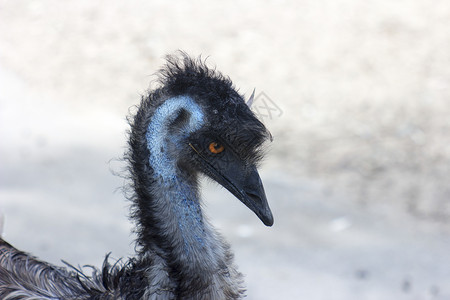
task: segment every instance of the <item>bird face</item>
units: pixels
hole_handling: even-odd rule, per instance
[[[153,96],[157,98],[163,96],[168,98],[187,99],[182,101],[183,105],[172,106],[183,109],[178,110],[170,109],[164,110],[164,114],[171,115],[168,135],[175,138],[171,141],[157,143],[149,142],[157,145],[149,148],[155,152],[163,153],[159,150],[159,145],[164,145],[164,152],[161,156],[169,155],[176,160],[178,170],[191,176],[194,181],[198,172],[205,174],[226,188],[257,215],[265,225],[269,226],[273,225],[273,217],[267,201],[264,189],[256,167],[262,156],[261,146],[270,136],[265,127],[255,116],[245,102],[243,98],[234,88],[230,80],[214,70],[209,68],[200,60],[193,60],[184,54],[180,60],[175,57],[169,57],[167,65],[160,71],[160,81],[162,88]],[[166,167],[160,172],[164,175]],[[155,158],[155,163],[160,162]]]
[[[180,165],[187,164],[195,166],[196,170],[206,175],[223,186],[255,213],[266,226],[273,226],[273,216],[268,204],[263,185],[256,167],[259,155],[259,148],[263,138],[260,133],[253,128],[249,127],[243,127],[243,123],[239,121],[239,124],[233,124],[227,128],[219,127],[203,129],[191,135],[185,140],[184,144],[187,145],[184,150],[187,155],[181,156]]]

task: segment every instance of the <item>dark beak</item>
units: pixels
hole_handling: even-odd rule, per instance
[[[216,181],[228,190],[250,209],[253,211],[266,226],[272,226],[274,222],[273,216],[269,206],[267,200],[262,182],[255,165],[248,165],[241,161],[234,159],[227,159],[217,160],[222,163],[214,162],[203,155],[191,144],[188,145],[198,154],[202,161],[205,168],[203,171],[214,180]]]
[[[243,196],[241,197],[237,196],[243,203],[255,213],[266,226],[272,226],[274,222],[273,216],[269,206],[267,200],[262,182],[258,173],[255,167],[252,167],[251,172],[245,177],[244,182],[244,186],[241,193]]]
[[[215,170],[213,178],[228,190],[250,209],[253,211],[266,226],[272,226],[274,222],[273,216],[267,201],[263,185],[257,170],[255,166],[251,166],[244,169],[242,168],[236,168],[236,166],[231,166],[222,172]]]

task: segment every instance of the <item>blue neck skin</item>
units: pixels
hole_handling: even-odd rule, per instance
[[[182,139],[201,127],[204,122],[204,116],[200,107],[195,103],[193,99],[187,96],[179,96],[168,99],[156,109],[153,115],[146,134],[147,146],[150,153],[149,162],[153,169],[154,173],[154,177],[160,186],[155,192],[161,195],[154,195],[162,200],[171,202],[172,212],[178,220],[178,227],[184,242],[184,250],[189,253],[191,247],[204,246],[204,228],[202,215],[200,207],[199,199],[196,188],[189,183],[183,176],[177,166],[177,161],[175,157],[170,157],[170,152],[167,151],[169,142],[177,148],[174,149],[184,149],[186,145],[181,145]],[[190,119],[183,129],[172,133],[168,130],[170,125],[178,115],[180,109],[184,109],[190,113]]]

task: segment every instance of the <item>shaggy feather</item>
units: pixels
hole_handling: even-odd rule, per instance
[[[107,254],[101,270],[90,266],[91,274],[67,263],[68,268],[57,267],[41,261],[17,249],[0,239],[0,298],[7,300],[37,299],[240,299],[244,293],[242,275],[237,271],[229,245],[223,239],[213,228],[203,214],[198,189],[198,180],[200,173],[215,178],[232,163],[246,171],[248,166],[255,166],[263,155],[262,144],[271,136],[264,126],[254,115],[233,86],[231,80],[213,69],[208,68],[200,58],[195,60],[181,52],[178,56],[168,56],[166,65],[158,74],[160,86],[142,98],[136,114],[130,119],[129,150],[125,156],[129,164],[130,184],[132,206],[131,217],[136,222],[137,244],[137,254],[126,263],[116,262],[111,265]],[[228,150],[213,157],[206,146],[217,141]]]

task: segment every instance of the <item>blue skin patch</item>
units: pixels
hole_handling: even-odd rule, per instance
[[[185,247],[187,252],[189,252],[188,242],[186,238],[188,235],[195,238],[193,239],[201,245],[205,244],[200,236],[203,229],[200,205],[196,193],[192,191],[191,187],[182,181],[179,177],[176,171],[176,159],[168,156],[168,151],[166,151],[167,142],[173,143],[177,147],[181,149],[186,146],[181,144],[182,140],[187,136],[201,127],[204,123],[204,115],[199,105],[195,103],[191,97],[185,96],[179,96],[168,99],[160,106],[156,110],[153,115],[146,134],[147,146],[150,152],[149,163],[153,167],[155,179],[162,178],[162,184],[166,185],[168,189],[172,191],[171,198],[174,204],[175,215],[177,215],[179,227],[185,240]],[[182,130],[174,134],[169,133],[169,127],[178,115],[181,109],[184,109],[190,113],[190,117],[189,121]]]
[[[166,180],[176,175],[176,161],[167,157],[167,151],[163,151],[166,147],[166,143],[164,139],[168,137],[177,145],[182,141],[180,141],[183,136],[169,136],[168,133],[169,130],[168,125],[176,118],[179,110],[184,109],[191,113],[190,119],[184,131],[184,136],[188,135],[201,127],[203,124],[204,115],[199,105],[195,103],[191,97],[185,96],[178,96],[167,100],[160,106],[156,110],[148,127],[147,133],[146,134],[147,146],[150,152],[149,161],[154,170],[155,175],[163,177]]]

